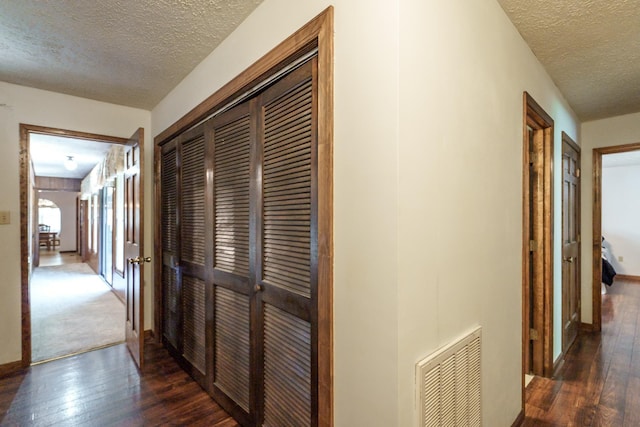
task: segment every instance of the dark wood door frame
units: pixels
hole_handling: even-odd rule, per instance
[[[523,98],[523,246],[522,250],[523,262],[523,320],[522,324],[523,378],[531,365],[536,375],[551,376],[553,371],[553,151],[554,147],[553,132],[554,121],[528,93],[524,91]],[[533,360],[529,361],[529,344],[533,340]],[[537,175],[536,185],[532,186],[531,175]],[[535,203],[529,202],[533,196]]]
[[[602,258],[602,155],[620,153],[640,150],[640,142],[630,144],[607,147],[594,148],[592,157],[593,169],[592,238],[592,325],[592,331],[601,331],[602,327],[602,313],[601,309],[602,299],[601,293],[602,273],[601,256]]]
[[[22,367],[28,367],[31,363],[31,322],[30,289],[29,250],[29,223],[33,214],[29,206],[29,197],[32,190],[31,176],[32,170],[30,154],[30,134],[40,134],[67,137],[95,142],[101,142],[113,144],[125,144],[128,140],[124,138],[40,126],[21,123],[19,128],[20,134],[20,155],[19,159],[20,191],[20,222],[21,242],[20,246],[21,256],[21,317],[22,339]]]

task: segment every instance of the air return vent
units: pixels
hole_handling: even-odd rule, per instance
[[[416,369],[417,400],[419,404],[419,426],[424,427],[457,426],[481,426],[480,373],[481,357],[481,328],[479,327],[469,334],[439,350],[418,363]]]

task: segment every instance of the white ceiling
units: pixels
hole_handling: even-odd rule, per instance
[[[102,0],[98,1],[76,0],[54,1],[30,0],[0,0],[0,81],[150,110],[250,14],[263,0]]]
[[[630,166],[636,166],[640,165],[640,149],[635,151],[625,152],[621,153],[607,154],[602,156],[602,167],[605,168],[613,167]]]
[[[36,176],[70,178],[77,178],[82,179],[106,156],[112,144],[81,140],[71,138],[30,133],[30,154]],[[68,156],[73,156],[78,166],[75,171],[70,171],[64,168],[64,162]]]
[[[582,121],[610,117],[640,111],[640,1],[634,0],[498,0],[509,17]]]

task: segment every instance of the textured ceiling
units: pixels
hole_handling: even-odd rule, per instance
[[[640,2],[635,0],[497,0],[582,121],[608,117],[640,111]]]
[[[96,1],[76,0],[54,1],[28,0],[0,0],[0,80],[118,104],[151,109],[232,31],[263,0],[106,0]],[[551,76],[582,121],[640,111],[640,6],[637,0],[497,0]]]
[[[30,0],[0,0],[0,80],[6,82],[129,106],[151,109],[253,11],[262,0],[102,0],[98,1],[76,0],[54,1]]]

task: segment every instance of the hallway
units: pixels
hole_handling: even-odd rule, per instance
[[[602,298],[602,334],[582,333],[570,349],[556,379],[549,379],[536,377],[526,390],[526,419],[522,426],[640,426],[640,283],[617,280]]]
[[[31,331],[32,362],[41,362],[125,341],[125,307],[105,281],[98,275],[74,253],[60,253],[56,251],[41,251],[41,266],[34,269],[30,283]]]

